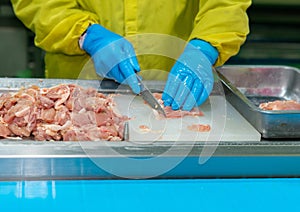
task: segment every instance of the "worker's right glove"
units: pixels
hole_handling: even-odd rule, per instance
[[[137,94],[140,93],[140,87],[135,73],[141,71],[132,44],[123,37],[110,31],[98,24],[94,24],[89,26],[84,37],[82,47],[88,54],[92,57],[97,74],[103,77],[109,78],[115,80],[120,83],[128,84],[132,89],[133,92]]]

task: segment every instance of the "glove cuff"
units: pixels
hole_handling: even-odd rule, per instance
[[[219,55],[219,54],[216,48],[214,47],[209,43],[203,40],[198,39],[194,39],[189,42],[189,43],[201,51],[208,59],[212,65],[215,63]]]
[[[83,35],[82,38],[82,43],[81,45],[83,50],[84,50],[92,56],[96,53],[99,48],[104,45],[103,40],[104,38],[108,38],[113,36],[115,34],[98,24],[93,24],[89,26],[86,31]]]

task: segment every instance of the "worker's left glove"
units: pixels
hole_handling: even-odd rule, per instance
[[[165,106],[171,106],[173,110],[183,109],[188,111],[192,109],[193,107],[201,105],[208,97],[213,89],[214,79],[212,71],[212,66],[215,62],[218,56],[218,51],[210,44],[202,40],[194,39],[189,42],[184,51],[174,65],[171,70],[168,77],[162,98]]]

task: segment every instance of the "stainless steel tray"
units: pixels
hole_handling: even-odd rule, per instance
[[[61,84],[75,84],[81,86],[85,88],[96,88],[99,92],[108,93],[132,93],[128,86],[119,84],[111,80],[104,80],[102,81],[98,80],[66,79],[49,79],[27,78],[0,78],[0,94],[10,92],[16,92],[22,88],[27,88],[33,86],[38,86],[44,88],[55,86]],[[0,141],[13,140],[29,141],[33,141],[33,137],[25,138],[21,138],[17,137],[15,138],[1,138]],[[128,140],[129,133],[128,130],[128,123],[125,123],[125,128],[123,138],[124,136],[124,140]]]
[[[56,86],[56,85],[65,83],[72,84],[77,84],[84,87],[88,87],[99,88],[100,84],[98,80],[79,80],[59,79],[48,79],[28,78],[0,78],[0,93],[7,92],[11,92],[18,91],[21,87],[27,88],[34,85],[41,87],[47,87]]]
[[[223,66],[218,69],[219,76],[224,85],[227,100],[262,134],[263,138],[300,138],[300,111],[266,111],[262,110],[258,107],[260,103],[277,100],[293,100],[300,101],[300,71],[296,68],[285,66]]]

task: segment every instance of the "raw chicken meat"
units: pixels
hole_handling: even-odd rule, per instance
[[[202,116],[204,115],[202,111],[201,112],[198,108],[194,108],[190,111],[176,110],[172,110],[172,108],[170,107],[164,107],[162,99],[161,100],[162,94],[158,93],[154,93],[155,98],[158,100],[158,101],[164,108],[166,114],[166,118],[181,118],[185,116]],[[192,124],[187,127],[188,129],[189,130],[197,132],[208,132],[211,130],[211,126],[207,124]]]
[[[211,129],[210,125],[206,124],[192,124],[194,125],[190,125],[186,128],[188,128],[188,130],[199,132],[209,132]]]
[[[292,100],[283,101],[277,100],[272,102],[262,103],[258,107],[264,110],[300,110],[300,103],[296,101]]]
[[[0,96],[0,137],[28,137],[33,136],[35,140],[40,140],[86,141],[103,140],[114,141],[123,139],[124,123],[128,118],[117,113],[114,108],[114,103],[112,97],[99,93],[93,88],[86,89],[74,84],[61,84],[50,88],[41,88],[34,86],[27,89],[21,89],[16,93],[5,93]]]
[[[150,128],[146,125],[140,125],[139,127],[140,131],[145,132],[150,132],[151,131]]]
[[[174,110],[170,107],[164,107],[163,100],[161,99],[162,95],[161,93],[153,93],[154,97],[157,99],[160,104],[164,109],[166,114],[166,118],[180,118],[186,116],[202,116],[204,115],[202,111],[201,112],[198,108],[194,108],[190,111],[178,110]]]

